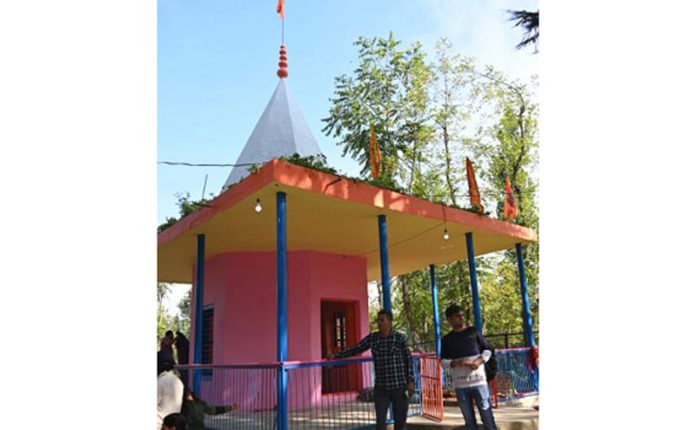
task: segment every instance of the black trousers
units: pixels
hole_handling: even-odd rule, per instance
[[[386,430],[386,420],[387,414],[390,404],[393,404],[394,424],[394,430],[404,430],[409,406],[409,399],[406,391],[406,387],[403,388],[394,390],[382,390],[378,388],[374,388],[376,417],[377,424],[376,430]]]

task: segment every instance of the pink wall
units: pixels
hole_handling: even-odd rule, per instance
[[[276,361],[276,326],[277,322],[276,299],[276,253],[225,253],[205,261],[204,305],[215,304],[213,360],[215,364],[225,364]],[[364,257],[353,257],[309,251],[288,252],[288,360],[321,360],[321,300],[357,302],[357,340],[367,335],[369,330],[366,261]]]

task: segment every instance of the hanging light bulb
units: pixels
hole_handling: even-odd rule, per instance
[[[443,237],[444,240],[448,240],[449,238],[449,234],[447,229],[445,226]]]
[[[258,213],[262,211],[262,206],[259,198],[256,200],[255,211]]]

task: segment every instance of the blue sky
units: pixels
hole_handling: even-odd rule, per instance
[[[241,151],[277,84],[278,49],[281,42],[281,22],[275,11],[276,1],[186,0],[158,0],[158,161],[181,161],[195,163],[234,163]],[[341,156],[341,149],[321,132],[323,118],[327,116],[334,78],[355,68],[357,53],[352,43],[360,36],[373,37],[387,36],[391,32],[406,44],[419,40],[429,53],[439,38],[448,36],[457,52],[478,58],[481,63],[490,64],[516,78],[525,79],[538,72],[538,57],[529,50],[515,50],[522,33],[507,20],[506,9],[538,10],[538,1],[463,1],[448,0],[382,1],[370,0],[330,1],[287,0],[286,4],[285,37],[288,52],[289,72],[288,85],[310,128],[331,165],[346,173],[357,174],[356,163]],[[223,167],[181,167],[157,165],[158,224],[177,213],[175,193],[187,191],[195,198],[200,198],[207,174],[206,196],[212,192],[217,195],[231,168]]]

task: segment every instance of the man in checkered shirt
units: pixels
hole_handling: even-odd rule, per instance
[[[375,380],[374,394],[377,425],[377,430],[386,430],[386,418],[390,403],[393,405],[394,421],[394,430],[404,430],[408,411],[410,397],[414,392],[414,372],[410,352],[406,344],[406,335],[392,330],[393,313],[382,308],[378,313],[377,323],[380,331],[371,333],[355,345],[330,357],[332,359],[343,358],[359,354],[370,348],[374,362]]]

